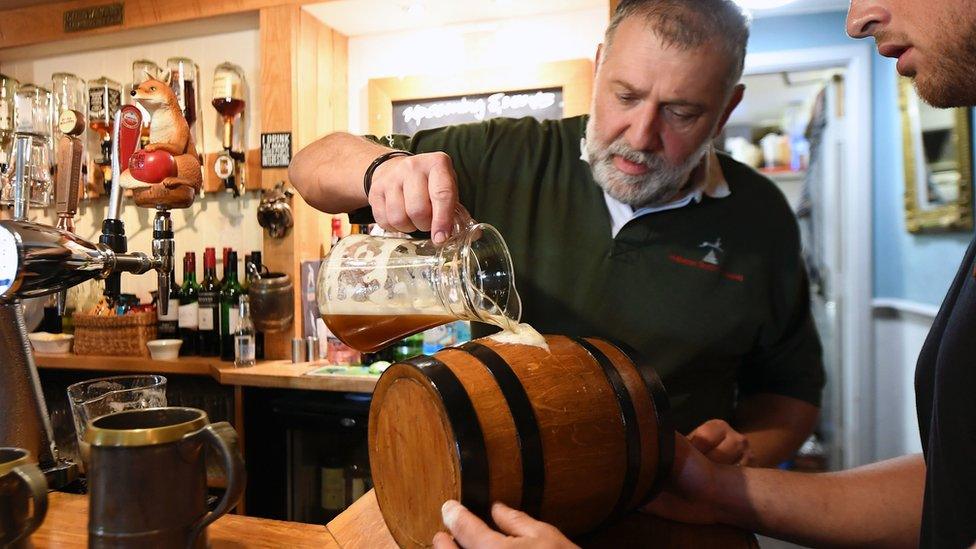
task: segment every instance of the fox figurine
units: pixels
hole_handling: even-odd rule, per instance
[[[145,152],[165,151],[173,156],[176,166],[176,175],[164,178],[159,184],[150,184],[137,180],[126,170],[121,179],[123,188],[132,188],[137,205],[148,207],[159,205],[171,207],[188,207],[202,185],[202,174],[200,161],[188,125],[176,96],[167,82],[150,77],[131,91],[132,97],[151,115],[149,142],[144,148]]]

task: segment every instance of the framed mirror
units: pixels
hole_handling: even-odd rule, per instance
[[[910,79],[899,78],[900,113],[902,121],[905,176],[905,202],[906,226],[910,232],[968,231],[973,229],[972,133],[969,108],[939,109],[930,106],[920,99]]]

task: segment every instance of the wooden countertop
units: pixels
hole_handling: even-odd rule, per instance
[[[325,526],[279,521],[234,515],[224,515],[207,529],[210,545],[212,549],[229,548],[315,548],[338,549],[340,546]],[[87,547],[88,498],[84,496],[52,492],[49,496],[49,509],[44,524],[32,535],[31,540],[37,549],[51,548],[66,549]]]
[[[262,361],[251,367],[238,368],[215,357],[183,357],[173,360],[157,360],[139,357],[95,356],[64,354],[35,353],[35,362],[39,368],[70,370],[197,375],[209,375],[219,383],[226,385],[275,388],[372,393],[378,376],[332,374],[311,376],[306,373],[324,366],[329,366],[329,362],[321,361],[294,364],[286,360]]]
[[[263,361],[251,367],[238,368],[224,362],[212,368],[212,375],[220,384],[260,387],[271,387],[295,389],[355,392],[371,393],[379,376],[330,374],[328,375],[306,375],[311,371],[329,365],[327,362],[295,363],[283,360],[278,361]]]

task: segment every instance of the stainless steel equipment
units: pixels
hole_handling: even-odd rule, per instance
[[[20,299],[51,294],[93,278],[117,277],[123,272],[141,274],[153,269],[168,273],[172,266],[172,246],[153,244],[154,256],[139,252],[127,252],[123,224],[119,218],[120,196],[117,185],[113,187],[112,200],[99,243],[91,243],[64,229],[27,221],[27,188],[29,181],[19,169],[14,181],[17,206],[13,220],[0,221],[0,411],[0,446],[14,446],[27,449],[36,456],[52,487],[58,488],[73,480],[75,467],[61,459],[54,443],[51,426],[24,321]],[[134,149],[116,150],[113,159],[115,175]],[[73,196],[58,207],[68,217],[76,207],[77,195]],[[119,139],[119,120],[123,117],[121,108],[115,118],[114,147],[125,143],[126,139]],[[31,160],[25,147],[16,147],[18,167]],[[134,140],[138,140],[140,121],[136,119]],[[165,242],[165,225],[159,230]],[[77,158],[72,149],[72,162]]]

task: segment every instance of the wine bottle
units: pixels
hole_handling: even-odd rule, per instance
[[[254,272],[260,273],[263,272],[262,255],[262,251],[254,251],[246,256],[245,264],[244,279],[243,283],[244,293],[247,293],[250,285],[250,278]],[[255,329],[254,333],[255,339],[256,359],[261,360],[265,359],[264,346],[264,332]],[[253,266],[253,270],[247,266],[249,264]]]
[[[220,293],[220,309],[221,359],[227,361],[234,361],[234,335],[237,331],[239,319],[239,299],[243,292],[242,288],[238,280],[237,252],[230,250],[227,254],[227,258],[224,268],[224,278]]]
[[[219,319],[220,305],[220,298],[219,285],[216,273],[216,260],[214,248],[206,248],[204,256],[204,279],[198,294],[199,307],[198,311],[199,351],[202,356],[219,356],[221,352]]]
[[[199,310],[198,295],[200,287],[196,280],[195,261],[195,252],[186,252],[183,262],[183,283],[179,291],[179,301],[178,324],[181,338],[183,342],[180,349],[180,356],[198,355],[199,351],[199,335],[198,331],[199,321]]]

